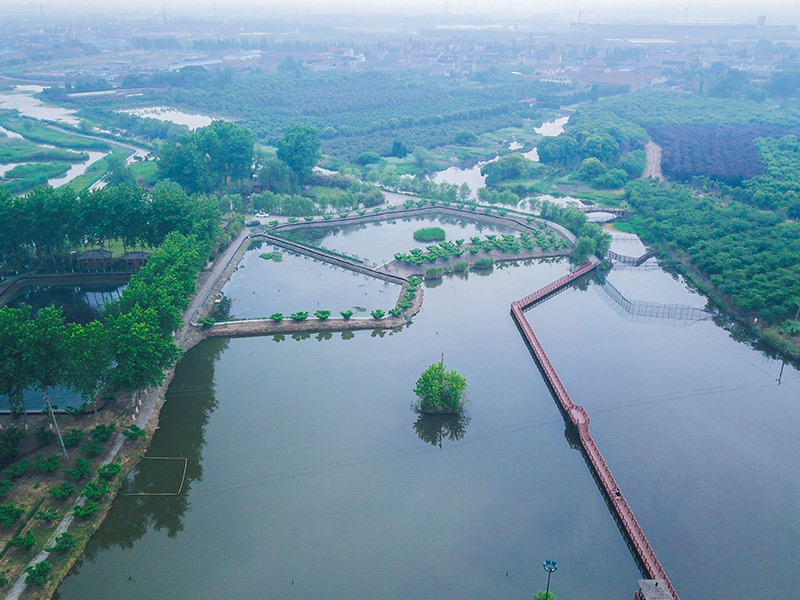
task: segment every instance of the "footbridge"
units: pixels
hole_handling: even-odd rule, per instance
[[[553,295],[584,275],[595,269],[599,260],[586,263],[577,269],[520,300],[511,303],[511,313],[556,398],[560,408],[565,417],[575,427],[582,447],[598,482],[601,486],[643,570],[657,588],[659,583],[667,589],[672,600],[680,600],[665,571],[615,480],[611,471],[593,439],[589,429],[589,415],[583,406],[574,404],[524,314],[525,309]]]

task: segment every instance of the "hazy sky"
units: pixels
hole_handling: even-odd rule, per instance
[[[251,16],[258,17],[273,14],[298,14],[344,12],[380,12],[472,14],[517,15],[558,12],[567,20],[577,20],[579,13],[583,20],[591,21],[656,20],[679,21],[717,20],[728,22],[751,22],[759,15],[766,15],[769,23],[800,21],[800,0],[735,1],[727,0],[368,0],[97,0],[0,0],[0,19],[4,14],[22,14],[36,16],[43,10],[46,16],[74,15],[79,11],[109,16],[126,14],[137,15],[161,13],[162,9],[169,15],[187,15],[210,16],[214,14],[241,17]]]

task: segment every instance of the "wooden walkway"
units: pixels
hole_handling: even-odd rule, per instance
[[[575,280],[596,268],[597,262],[587,262],[576,270],[518,301],[511,303],[511,313],[532,351],[557,399],[564,414],[573,424],[577,430],[582,447],[620,522],[642,565],[651,579],[664,581],[672,598],[680,600],[667,575],[615,480],[599,449],[593,439],[589,430],[589,416],[583,406],[574,404],[524,314],[524,309],[542,300],[564,288]]]

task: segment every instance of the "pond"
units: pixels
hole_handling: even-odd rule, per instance
[[[579,452],[569,447],[563,422],[508,314],[506,299],[517,298],[566,272],[565,262],[497,270],[492,276],[449,279],[426,293],[426,306],[411,326],[398,333],[312,334],[306,339],[253,338],[209,341],[187,353],[175,374],[149,455],[188,458],[185,494],[174,498],[120,496],[71,577],[60,587],[58,599],[89,598],[99,590],[113,598],[249,598],[324,597],[366,599],[453,597],[478,600],[496,595],[523,598],[544,585],[540,565],[544,557],[555,556],[561,567],[552,587],[565,597],[629,596],[638,573]],[[470,381],[469,423],[439,427],[440,423],[420,423],[409,407],[414,381],[425,367],[442,355]],[[127,481],[124,492],[177,490],[181,474],[162,461],[146,461]]]
[[[408,217],[400,219],[340,226],[333,225],[329,228],[312,228],[296,230],[292,235],[296,238],[322,246],[329,249],[366,259],[375,264],[381,265],[393,261],[395,253],[408,251],[414,248],[426,248],[431,242],[418,242],[413,239],[413,232],[421,228],[436,227],[444,229],[447,240],[468,239],[473,236],[484,236],[488,234],[505,234],[516,233],[514,229],[457,217],[445,216],[435,217]]]
[[[299,311],[307,311],[311,315],[319,309],[332,311],[333,316],[338,317],[340,311],[354,310],[354,318],[371,318],[369,313],[376,309],[387,311],[395,306],[400,290],[399,286],[266,244],[262,244],[249,250],[244,256],[237,270],[223,288],[222,293],[230,303],[229,316],[234,319],[265,318],[278,311],[286,316]],[[261,254],[280,254],[280,260],[264,259]]]
[[[119,110],[122,112],[145,118],[151,118],[159,120],[166,121],[181,125],[185,125],[192,130],[210,125],[214,119],[206,115],[195,113],[187,113],[183,111],[168,107],[160,106],[151,107]]]
[[[55,187],[65,185],[86,172],[86,171],[91,165],[108,155],[110,152],[96,151],[85,151],[89,156],[88,160],[78,163],[72,164],[67,172],[62,176],[48,180],[48,185]]]
[[[508,313],[510,303],[568,272],[566,262],[544,261],[495,269],[491,275],[446,278],[437,286],[427,286],[423,310],[400,332],[317,334],[207,341],[188,353],[178,367],[148,456],[186,457],[189,465],[183,495],[170,498],[120,496],[80,563],[58,591],[62,600],[90,598],[99,590],[114,598],[325,597],[371,598],[422,597],[526,597],[545,586],[540,564],[547,557],[560,562],[551,589],[563,598],[628,597],[640,574],[552,397]],[[796,549],[800,544],[800,473],[794,464],[800,451],[800,370],[773,357],[726,320],[632,319],[612,306],[597,279],[588,277],[526,313],[574,401],[588,408],[594,437],[678,592],[685,598],[780,596],[797,584]],[[415,379],[441,355],[469,381],[468,421],[457,423],[419,423],[409,408]],[[706,300],[660,269],[613,270],[608,278],[632,299],[703,307]],[[180,474],[147,460],[127,481],[125,491],[176,490]],[[753,551],[769,568],[769,577],[752,577]],[[361,255],[379,244],[379,228],[364,238]]]
[[[31,305],[35,314],[44,307],[53,306],[62,308],[66,321],[84,324],[98,318],[100,310],[109,303],[118,300],[120,294],[125,288],[127,284],[116,282],[98,282],[75,284],[23,286],[4,304],[9,307],[17,308],[23,305]],[[122,277],[127,280],[127,275]]]

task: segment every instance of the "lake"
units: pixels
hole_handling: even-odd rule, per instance
[[[547,261],[497,268],[489,276],[452,277],[426,289],[423,310],[403,330],[210,340],[189,351],[179,364],[148,456],[187,457],[187,482],[181,497],[119,497],[80,563],[58,590],[61,600],[96,598],[339,597],[373,599],[404,597],[525,597],[545,587],[541,561],[553,557],[560,564],[550,589],[563,598],[630,597],[640,574],[554,401],[509,314],[510,303],[568,272],[567,262]],[[800,475],[794,464],[800,448],[800,371],[774,358],[725,319],[681,320],[632,318],[610,302],[597,278],[590,276],[526,313],[574,401],[589,410],[593,435],[679,594],[686,598],[781,596],[798,583],[794,554],[800,543]],[[468,421],[422,423],[409,408],[414,382],[423,369],[441,356],[469,382]],[[657,269],[611,271],[609,278],[629,299],[703,307],[706,302],[680,279]],[[162,461],[145,461],[126,481],[124,492],[176,490],[181,475]],[[364,256],[381,244],[379,227],[362,231]],[[753,578],[754,551],[770,577]],[[636,246],[621,236],[614,247]],[[306,280],[299,275],[292,285],[301,290]]]
[[[145,118],[151,118],[159,120],[166,121],[181,125],[185,125],[192,130],[210,125],[214,119],[206,115],[195,113],[188,113],[174,108],[159,106],[154,107],[150,107],[119,110],[122,112]]]

